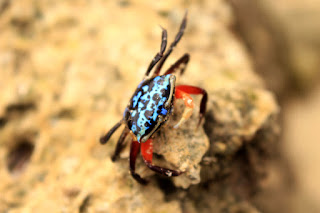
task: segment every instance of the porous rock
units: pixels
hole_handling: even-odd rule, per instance
[[[236,160],[251,156],[254,162],[259,162],[259,155],[242,153],[248,143],[247,152],[253,153],[262,144],[272,151],[273,137],[265,137],[267,131],[272,136],[277,134],[275,122],[271,122],[278,112],[273,96],[263,89],[262,81],[253,73],[250,62],[241,43],[229,30],[233,17],[229,5],[223,0],[181,3],[177,2],[166,3],[160,2],[155,3],[136,1],[61,1],[57,2],[21,0],[1,2],[0,23],[1,27],[0,52],[0,158],[0,211],[22,212],[184,212],[211,211],[225,209],[237,211],[256,208],[246,199],[247,191],[254,190],[256,186],[245,184],[239,186],[241,193],[233,188],[239,179],[246,183],[248,178],[243,171],[252,167],[238,166],[233,162],[246,163]],[[162,130],[158,132],[155,147],[155,163],[184,171],[183,176],[172,179],[161,179],[145,167],[140,158],[137,163],[137,172],[151,181],[147,186],[142,186],[132,179],[128,171],[128,150],[123,151],[120,161],[114,163],[109,160],[120,132],[116,132],[106,146],[99,145],[99,137],[119,120],[135,88],[141,79],[152,57],[159,50],[161,29],[158,24],[168,29],[170,42],[177,30],[185,10],[185,6],[189,8],[188,25],[184,36],[167,63],[167,67],[186,51],[192,56],[186,72],[177,82],[203,87],[208,91],[209,98],[205,124],[197,128],[200,97],[194,97],[196,108],[190,120],[176,130],[171,127],[179,118],[184,107],[182,103],[177,101],[174,116]],[[232,178],[225,180],[223,174],[227,174]],[[258,167],[264,171],[266,167]]]

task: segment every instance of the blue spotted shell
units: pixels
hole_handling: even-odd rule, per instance
[[[124,119],[127,123],[128,127],[137,138],[137,142],[144,142],[148,140],[152,135],[168,118],[172,111],[173,104],[173,100],[175,85],[175,76],[170,74],[164,75],[145,80],[141,82],[132,97],[129,104],[126,109],[124,113]]]

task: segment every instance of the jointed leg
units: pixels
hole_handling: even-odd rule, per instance
[[[175,98],[183,100],[185,105],[185,109],[181,118],[178,123],[173,127],[176,128],[177,128],[189,118],[192,114],[194,106],[193,100],[191,96],[187,93],[180,89],[179,90],[179,86],[176,86],[175,94]]]
[[[183,172],[160,167],[152,164],[153,150],[153,143],[152,139],[148,139],[146,142],[142,143],[141,144],[141,153],[145,163],[150,169],[158,173],[169,177],[173,176],[177,176],[183,173]]]
[[[174,41],[171,43],[170,47],[167,51],[165,55],[163,56],[161,60],[157,66],[155,70],[154,75],[155,76],[159,75],[161,69],[166,60],[173,50],[174,48],[180,40],[183,35],[186,26],[187,18],[187,12],[186,12],[181,24],[180,27],[179,31],[176,36]]]
[[[135,165],[136,159],[140,149],[140,143],[136,141],[132,141],[130,149],[130,161],[129,159],[130,165],[130,171],[133,178],[139,182],[139,183],[144,185],[148,183],[147,182],[146,180],[142,178],[136,173],[135,172]]]
[[[112,159],[113,162],[116,161],[124,147],[125,147],[125,140],[129,132],[129,129],[126,127],[123,131],[117,143],[115,151],[111,159]]]
[[[148,76],[153,67],[155,66],[162,57],[164,52],[166,48],[167,42],[167,32],[166,30],[162,28],[162,39],[161,43],[160,52],[156,54],[152,61],[151,62],[145,74],[145,76]]]
[[[187,53],[185,54],[169,68],[165,73],[166,74],[170,74],[175,72],[180,71],[181,76],[183,74],[186,67],[189,61],[190,57],[188,53]]]
[[[123,120],[121,120],[113,126],[105,135],[100,138],[100,143],[103,144],[107,143],[107,142],[115,131],[120,127],[123,122]]]
[[[200,117],[198,125],[199,126],[203,118],[206,111],[207,96],[207,92],[203,89],[199,87],[192,86],[186,85],[178,85],[180,86],[176,86],[176,98],[180,98],[182,98],[185,102],[187,108],[185,109],[187,110],[188,107],[187,102],[191,102],[192,102],[192,98],[191,101],[190,101],[185,94],[196,94],[194,95],[202,94],[203,96],[201,100],[200,107]],[[182,94],[182,96],[180,97],[179,94]],[[191,116],[190,114],[189,118]]]

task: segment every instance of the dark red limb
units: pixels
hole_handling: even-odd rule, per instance
[[[116,161],[120,154],[123,149],[124,149],[125,145],[125,140],[129,132],[129,129],[126,127],[122,132],[122,133],[117,143],[115,151],[111,159],[112,159],[113,162]]]
[[[130,171],[133,178],[138,182],[143,185],[147,184],[147,182],[146,180],[142,178],[136,173],[135,172],[135,165],[136,159],[140,149],[140,143],[136,141],[132,141],[130,149],[130,161],[129,159],[130,167]]]
[[[160,52],[157,53],[154,57],[152,61],[151,61],[149,66],[145,74],[145,76],[148,76],[153,67],[155,66],[162,57],[164,52],[166,48],[167,42],[167,32],[163,27],[162,29],[162,39],[160,48]]]
[[[184,92],[189,94],[193,94],[196,95],[201,94],[203,95],[201,100],[200,107],[200,115],[199,126],[203,118],[206,111],[206,106],[208,95],[207,97],[207,92],[203,89],[199,87],[192,86],[186,85],[179,85],[177,86],[176,87],[176,91],[179,90],[183,91]]]
[[[165,73],[166,74],[170,74],[175,72],[180,71],[181,76],[183,74],[186,67],[189,61],[190,57],[188,53],[187,53],[185,54],[169,68]]]
[[[107,143],[110,138],[115,131],[120,127],[123,121],[124,120],[121,120],[113,126],[105,135],[100,138],[100,143],[103,144]]]
[[[161,69],[166,60],[169,56],[173,50],[174,48],[180,40],[183,35],[186,26],[187,20],[187,12],[186,12],[183,19],[178,32],[176,36],[174,41],[171,43],[170,47],[162,58],[158,65],[157,66],[155,70],[154,75],[155,76],[159,75]]]
[[[158,173],[169,177],[172,176],[177,176],[183,173],[183,172],[160,167],[152,164],[153,150],[153,141],[152,139],[148,139],[146,142],[142,143],[141,144],[141,153],[145,163],[150,169]]]

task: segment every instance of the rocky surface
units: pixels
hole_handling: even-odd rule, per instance
[[[267,162],[273,151],[278,136],[277,115],[279,110],[271,93],[265,90],[261,79],[253,72],[250,60],[240,42],[229,29],[234,20],[230,6],[223,0],[181,3],[150,3],[138,1],[47,1],[0,1],[0,67],[2,75],[0,79],[0,180],[0,211],[7,212],[207,212],[259,212],[251,198],[260,187],[260,182],[267,173]],[[99,137],[119,120],[135,88],[141,79],[150,61],[159,48],[161,29],[158,24],[168,29],[169,43],[176,33],[186,7],[189,13],[188,25],[183,38],[165,66],[169,66],[185,52],[190,52],[191,60],[184,75],[179,77],[178,83],[201,86],[208,91],[209,97],[205,123],[197,129],[199,97],[194,96],[196,107],[191,119],[177,130],[172,129],[183,109],[183,104],[177,100],[174,117],[156,134],[154,163],[186,171],[182,176],[170,179],[159,177],[145,167],[140,158],[137,163],[137,172],[150,181],[147,186],[141,186],[132,179],[128,171],[128,149],[124,150],[119,161],[113,163],[110,159],[120,132],[116,132],[107,145],[99,145]]]

